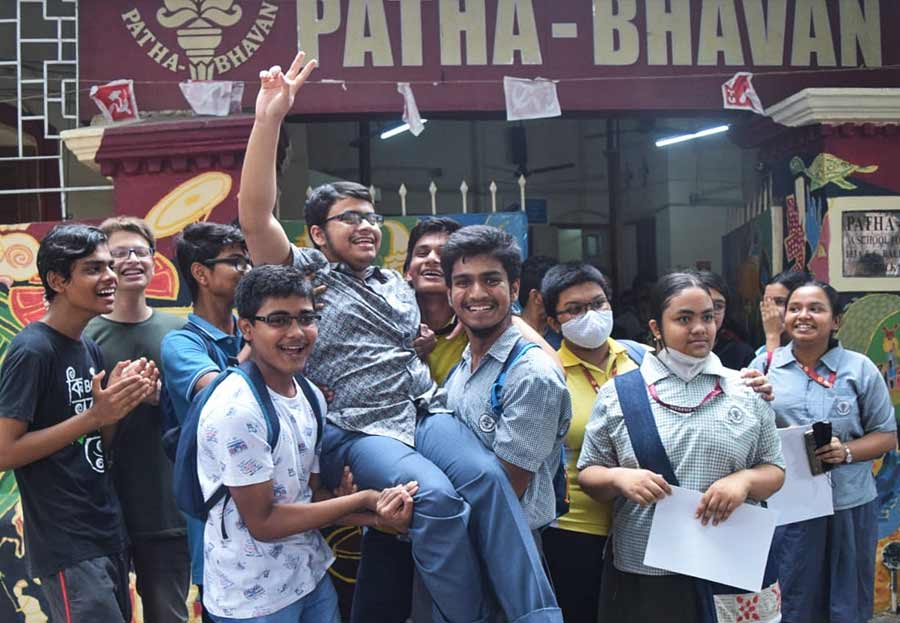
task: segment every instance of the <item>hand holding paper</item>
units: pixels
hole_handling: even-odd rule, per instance
[[[741,471],[723,478],[713,483],[702,496],[694,516],[705,526],[711,519],[713,526],[717,526],[720,522],[724,522],[739,506],[745,502],[749,494],[750,484],[745,473]]]
[[[742,504],[733,510],[728,520],[716,526],[703,524],[694,516],[703,496],[700,492],[672,486],[672,494],[657,502],[643,564],[676,573],[698,577],[754,592],[761,590],[767,560],[775,528],[776,513],[760,507]]]

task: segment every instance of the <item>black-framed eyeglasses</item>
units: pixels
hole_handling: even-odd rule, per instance
[[[713,306],[714,314],[721,315],[725,313],[727,305],[725,301],[717,300],[713,300]]]
[[[136,258],[143,259],[147,258],[153,255],[155,249],[151,247],[136,246],[138,247],[115,247],[110,249],[110,255],[115,259],[128,259],[133,252]]]
[[[286,329],[290,327],[295,320],[301,328],[307,328],[315,325],[320,318],[320,314],[312,312],[304,312],[296,316],[283,313],[276,313],[265,316],[254,316],[254,320],[260,321],[275,329]]]
[[[340,214],[326,218],[325,222],[336,220],[348,225],[359,225],[363,220],[367,221],[370,225],[379,226],[384,222],[384,216],[373,212],[364,212],[348,210]]]
[[[570,303],[565,308],[558,310],[557,314],[567,314],[571,316],[579,316],[585,313],[589,310],[597,311],[611,308],[610,302],[606,298],[601,296],[594,299],[586,303]]]
[[[218,258],[201,261],[202,264],[209,267],[213,267],[217,264],[227,264],[233,267],[234,269],[242,272],[247,271],[253,268],[253,264],[251,260],[244,256],[230,256],[232,257]]]

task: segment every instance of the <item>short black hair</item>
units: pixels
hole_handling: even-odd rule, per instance
[[[544,277],[550,269],[558,264],[558,260],[549,256],[541,255],[535,255],[528,258],[522,263],[520,287],[518,298],[520,305],[524,308],[528,301],[528,296],[531,290],[536,290],[541,291],[542,287],[542,281]]]
[[[612,296],[611,287],[608,280],[599,269],[590,264],[579,262],[567,262],[553,267],[548,270],[540,285],[546,313],[548,317],[557,318],[557,313],[556,309],[561,293],[571,287],[587,283],[595,283],[599,285],[607,299],[611,302]]]
[[[358,183],[347,181],[339,181],[320,185],[314,189],[305,203],[304,212],[305,225],[310,228],[314,225],[324,227],[329,210],[337,201],[348,198],[352,198],[374,203],[373,198],[368,188]]]
[[[176,260],[182,280],[188,285],[192,300],[196,302],[198,291],[198,285],[191,272],[191,268],[194,263],[201,263],[216,258],[223,248],[232,245],[240,245],[245,252],[247,249],[245,239],[240,229],[231,225],[209,222],[198,222],[186,227],[176,240]]]
[[[421,220],[410,230],[405,261],[403,268],[404,273],[408,270],[411,262],[414,249],[419,240],[426,235],[433,234],[447,234],[448,236],[459,230],[462,226],[458,221],[445,217],[428,217]]]
[[[686,272],[671,272],[661,277],[652,289],[650,299],[650,319],[655,320],[661,333],[663,325],[662,317],[671,300],[683,291],[692,288],[699,288],[709,293],[709,288],[699,277],[696,273]]]
[[[235,304],[239,317],[248,319],[252,321],[267,299],[274,298],[287,298],[293,296],[309,299],[311,303],[315,305],[313,289],[304,272],[292,266],[276,265],[263,265],[252,269],[239,281],[235,295]]]
[[[787,290],[792,291],[800,284],[810,279],[812,277],[809,273],[802,271],[787,270],[774,275],[766,285],[772,285],[779,284],[784,286]]]
[[[522,257],[520,249],[514,237],[507,232],[496,227],[485,225],[470,225],[460,229],[450,236],[442,251],[441,266],[447,286],[450,287],[452,282],[452,269],[458,259],[486,255],[499,261],[503,267],[511,284],[519,279],[521,272]]]
[[[52,301],[57,294],[48,284],[48,273],[54,272],[60,275],[67,281],[71,278],[72,265],[78,260],[92,255],[99,246],[107,243],[107,237],[99,228],[80,224],[58,224],[50,230],[40,243],[37,258],[37,268],[45,293],[45,297],[48,302]]]

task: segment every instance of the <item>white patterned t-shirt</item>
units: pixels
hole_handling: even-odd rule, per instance
[[[252,485],[272,480],[275,503],[311,503],[310,474],[319,472],[319,458],[316,453],[317,429],[315,417],[300,388],[295,384],[295,397],[286,397],[269,390],[280,424],[280,435],[273,454],[267,440],[267,427],[264,415],[246,381],[237,374],[232,374],[217,387],[202,410],[198,427],[198,476],[204,495],[208,499],[222,483],[232,487]],[[255,541],[242,520],[232,499],[223,504],[222,500],[209,512],[204,533],[204,606],[214,615],[232,618],[248,618],[264,616],[285,608],[313,590],[334,560],[331,551],[317,529],[269,542]],[[325,399],[315,389],[323,413]]]

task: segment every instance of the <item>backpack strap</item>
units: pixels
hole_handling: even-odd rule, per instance
[[[645,382],[639,370],[633,370],[613,378],[619,402],[623,413],[626,426],[635,455],[641,467],[662,475],[672,485],[679,486],[679,482],[661,440],[652,411]]]
[[[316,420],[317,430],[316,447],[320,448],[323,441],[324,423],[324,415],[322,412],[321,405],[310,381],[299,372],[295,377],[302,392],[311,407]]]
[[[502,416],[503,407],[501,397],[502,388],[509,370],[527,351],[539,346],[538,344],[527,341],[520,337],[516,342],[507,357],[495,381],[491,387],[490,394],[491,407],[493,412],[496,417]]]
[[[669,484],[679,487],[679,482],[661,440],[649,400],[646,384],[639,370],[633,370],[622,375],[617,375],[614,379],[615,386],[619,402],[634,453],[641,467],[662,475]],[[697,596],[700,619],[701,623],[716,623],[717,619],[715,608],[713,584],[706,580],[694,578],[694,589]]]
[[[634,341],[625,339],[615,340],[625,348],[628,355],[632,360],[640,366],[647,351],[642,345]]]
[[[221,354],[214,342],[206,331],[194,323],[188,320],[182,329],[193,333],[201,338],[207,350],[207,354],[212,361],[218,362]],[[239,363],[236,357],[228,355],[226,358],[226,367],[237,367]]]
[[[216,380],[216,386],[230,373],[240,374],[248,384],[263,413],[267,426],[267,441],[273,454],[280,436],[280,422],[266,384],[258,368],[252,360],[248,360],[235,367],[228,367]],[[230,491],[227,486],[221,485],[205,503],[205,510],[207,514],[220,500],[224,499],[221,527],[223,538],[228,538],[224,520],[224,508],[231,498]]]

